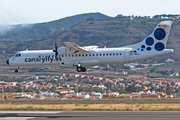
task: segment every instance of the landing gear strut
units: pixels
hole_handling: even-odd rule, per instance
[[[80,72],[86,72],[86,68],[84,67],[78,67],[77,65],[77,71]]]
[[[17,73],[19,68],[20,67],[14,67],[15,69],[15,73]]]

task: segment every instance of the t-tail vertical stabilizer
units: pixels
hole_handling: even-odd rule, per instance
[[[165,49],[166,47],[167,41],[169,37],[170,29],[171,31],[172,21],[163,21],[159,23],[158,24],[152,33],[142,41],[136,44],[131,45],[123,47],[126,48],[138,48],[148,50],[152,49],[156,49],[157,51],[161,51]]]
[[[159,23],[158,24],[152,33],[142,41],[136,44],[131,45],[122,47],[128,49],[130,52],[130,61],[133,60],[138,60],[153,57],[170,53],[174,52],[173,51],[173,49],[165,49],[166,47],[167,41],[169,37],[170,32],[172,24],[172,21],[163,21]],[[136,57],[131,57],[131,55],[139,55]]]

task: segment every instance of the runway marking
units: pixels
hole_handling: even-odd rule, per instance
[[[22,114],[26,113],[30,114],[28,113],[33,114],[52,114],[63,113],[63,111],[0,111],[0,114],[5,113],[14,113],[19,114],[24,113]]]
[[[159,112],[163,113],[166,112],[170,113],[168,112],[174,112],[172,113],[176,112],[180,113],[180,111],[61,111],[64,112],[135,112],[133,113],[138,112],[149,112],[147,113],[155,112],[155,113]]]
[[[34,119],[36,117],[0,117],[0,120],[23,120]]]

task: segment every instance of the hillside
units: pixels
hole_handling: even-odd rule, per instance
[[[61,19],[49,22],[43,23],[31,24],[13,25],[12,26],[6,25],[0,25],[0,41],[26,41],[35,40],[43,38],[44,39],[48,38],[48,36],[57,31],[58,31],[70,28],[72,26],[80,22],[85,21],[90,18],[92,17],[96,20],[104,20],[111,17],[109,17],[100,13],[89,13],[85,14],[82,14],[69,17],[68,17]]]
[[[114,18],[106,20],[100,21],[84,21],[77,24],[66,30],[58,31],[50,35],[48,39],[43,39],[35,41],[23,42],[0,42],[0,51],[6,51],[3,55],[1,52],[1,64],[5,64],[4,60],[14,54],[14,51],[20,50],[31,49],[53,49],[54,47],[54,43],[55,39],[59,47],[63,45],[63,42],[68,41],[76,43],[80,45],[81,46],[93,45],[97,45],[101,47],[107,46],[108,47],[118,47],[136,43],[142,40],[151,33],[154,29],[157,23],[165,19],[159,19],[139,18],[135,18],[132,20],[126,17],[123,17],[119,18]],[[168,43],[167,44],[167,48],[172,49],[172,47],[175,51],[174,53],[153,58],[152,59],[156,60],[159,62],[164,62],[165,59],[170,58],[174,59],[175,61],[179,61],[179,55],[178,51],[180,50],[179,46],[180,44],[179,40],[180,36],[180,21],[175,21],[173,24]],[[179,66],[173,65],[177,68]]]

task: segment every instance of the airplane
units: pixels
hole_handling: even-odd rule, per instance
[[[68,42],[64,42],[64,47],[61,47],[57,48],[56,42],[55,44],[55,48],[52,50],[32,50],[20,51],[18,52],[12,57],[7,60],[6,63],[11,66],[14,66],[16,74],[18,71],[19,67],[25,67],[52,66],[59,66],[61,65],[71,67],[76,67],[77,72],[86,72],[86,68],[89,67],[100,65],[111,64],[121,64],[128,63],[140,60],[158,56],[166,54],[171,53],[175,50],[171,49],[165,49],[170,32],[172,24],[172,21],[162,21],[160,22],[159,22],[154,30],[150,35],[140,42],[135,44],[122,47],[114,48],[100,48],[97,46],[87,46],[81,47],[74,43]]]

